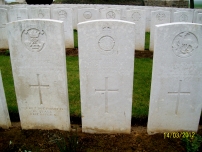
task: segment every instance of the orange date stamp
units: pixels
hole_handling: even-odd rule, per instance
[[[196,133],[194,132],[172,132],[168,133],[164,132],[164,139],[169,138],[194,138],[194,137]]]

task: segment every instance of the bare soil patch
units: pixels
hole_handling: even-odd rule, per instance
[[[100,151],[118,151],[122,152],[124,151],[158,152],[184,152],[186,151],[180,138],[168,138],[164,139],[164,135],[162,134],[148,135],[146,131],[146,126],[132,126],[131,134],[92,134],[82,133],[81,125],[77,124],[72,124],[72,131],[70,132],[55,130],[22,130],[19,122],[13,122],[11,128],[7,130],[0,129],[0,152],[13,151],[17,151],[15,152],[27,150],[32,151],[55,152],[59,151],[58,145],[56,143],[57,140],[62,146],[63,140],[66,145],[70,144],[72,146],[77,146],[76,151],[91,151],[95,152]],[[201,126],[198,132],[202,136],[202,128]],[[78,142],[73,143],[74,139],[77,139]]]

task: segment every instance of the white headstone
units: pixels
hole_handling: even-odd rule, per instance
[[[97,9],[89,8],[81,8],[83,9],[78,9],[78,23],[87,21],[92,20],[100,19],[99,18],[99,11]]]
[[[164,11],[160,10],[158,11],[152,11],[151,14],[151,18],[150,33],[150,45],[149,49],[150,51],[154,51],[154,33],[155,25],[169,23],[170,21],[170,11]]]
[[[152,8],[150,7],[145,7],[144,9],[146,12],[146,29],[145,27],[146,32],[150,32],[151,16],[151,12]]]
[[[9,18],[9,22],[13,22],[14,21],[28,19],[28,12],[26,8],[13,8],[15,9],[10,9],[8,13]]]
[[[5,5],[5,1],[4,0],[0,0],[0,5]]]
[[[7,9],[1,8],[0,9],[0,49],[8,49],[8,42],[7,37],[6,26],[7,21],[8,23],[7,13]]]
[[[10,9],[10,5],[0,5],[0,8],[3,8],[9,10]]]
[[[121,10],[119,9],[107,8],[109,9],[105,8],[107,9],[100,9],[101,17],[103,19],[115,19],[120,20],[121,18]]]
[[[72,7],[73,13],[73,29],[77,30],[78,18],[78,7]]]
[[[73,30],[72,15],[72,9],[68,8],[54,8],[52,12],[53,12],[52,14],[52,18],[58,20],[60,20],[64,22],[64,26],[65,40],[65,47],[68,48],[74,48],[74,37]]]
[[[50,20],[34,20],[30,19],[28,20],[23,20],[16,22],[12,22],[7,24],[8,36],[11,59],[12,68],[17,99],[18,106],[22,129],[51,129],[70,130],[69,108],[67,86],[66,58],[65,54],[64,33],[64,26],[62,21]]]
[[[6,129],[8,129],[11,125],[10,119],[7,106],[5,95],[3,85],[1,74],[1,71],[0,74],[0,127]]]
[[[35,7],[28,7],[29,17],[31,19],[50,19],[50,8]]]
[[[197,17],[196,23],[202,24],[202,13],[199,13],[198,12]]]
[[[192,24],[193,14],[192,13],[184,11],[185,12],[180,12],[182,11],[178,12],[174,12],[173,15],[173,22],[191,22]]]
[[[155,51],[153,61],[152,83],[151,88],[149,111],[148,125],[147,128],[149,134],[156,133],[170,132],[185,131],[197,131],[200,117],[201,113],[202,103],[201,101],[202,97],[202,51],[202,25],[198,24],[186,23],[170,23],[172,24],[156,25],[155,44]]]
[[[177,17],[175,17],[177,21],[179,20],[181,22],[188,20],[189,20],[190,23],[190,17],[191,19],[191,23],[193,21],[194,11],[194,9],[184,8],[172,8],[171,13],[171,22],[174,22],[174,16],[175,16]],[[177,15],[174,14],[178,12],[183,12],[180,14],[180,13],[176,16]]]
[[[82,131],[90,133],[130,133],[131,125],[132,96],[133,82],[134,57],[135,43],[135,23],[116,20],[96,20],[94,21],[83,22],[78,24],[79,59],[80,77],[81,102],[82,118]]]
[[[195,11],[194,9],[194,14],[193,23],[197,23],[197,14],[202,13],[202,9],[196,9]]]
[[[126,12],[127,20],[135,23],[136,30],[136,34],[135,49],[138,50],[144,51],[145,41],[145,24],[146,26],[145,11],[143,10],[127,10]]]

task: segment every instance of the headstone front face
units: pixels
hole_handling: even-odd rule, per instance
[[[146,12],[146,25],[145,30],[146,32],[150,32],[151,16],[151,12],[152,8],[151,8],[147,6],[147,7],[144,8],[144,9]]]
[[[8,45],[7,34],[5,29],[6,27],[6,23],[8,22],[7,13],[7,9],[0,8],[0,49],[8,49]]]
[[[1,74],[1,71],[0,74],[0,127],[6,129],[8,129],[11,125],[10,119],[7,106],[5,95],[3,85]]]
[[[171,13],[171,22],[174,22],[174,15],[175,17],[176,22],[190,22],[192,23],[194,15],[194,9],[184,8],[172,8]],[[178,14],[175,14],[176,13]]]
[[[68,48],[74,48],[74,39],[73,30],[72,15],[72,9],[66,8],[54,8],[53,11],[52,18],[54,19],[63,21],[64,25],[65,41],[65,47]]]
[[[134,57],[135,43],[135,24],[130,22],[114,20],[96,20],[94,21],[84,22],[78,24],[79,61],[80,76],[82,123],[82,131],[90,133],[130,133],[131,123],[132,98],[133,80]]]
[[[198,12],[197,17],[196,23],[202,24],[202,13],[199,13]]]
[[[29,16],[30,19],[50,19],[50,8],[40,8],[40,5],[39,7],[35,7],[31,8],[33,7],[28,8]]]
[[[74,7],[72,7],[73,19],[73,29],[76,29],[77,31],[78,17],[78,7],[76,6]]]
[[[193,23],[197,23],[197,17],[199,13],[202,13],[202,9],[196,9],[195,8],[194,13]]]
[[[0,5],[5,5],[5,1],[4,0],[0,0]]]
[[[158,10],[160,11],[152,11],[151,14],[151,23],[150,27],[151,25],[150,30],[150,45],[149,49],[150,51],[154,51],[154,34],[155,30],[153,29],[155,29],[155,25],[169,23],[170,21],[170,12],[168,11],[164,11]]]
[[[111,8],[107,9],[102,9],[100,10],[101,14],[101,18],[104,19],[112,19],[110,20],[115,19],[120,20],[121,18],[121,10],[119,9],[114,9]]]
[[[84,8],[82,9],[78,9],[78,23],[86,21],[94,20],[99,19],[99,11],[97,9],[89,8]]]
[[[11,22],[21,20],[28,19],[28,12],[26,8],[13,8],[15,9],[10,9],[8,14],[9,16],[9,22]]]
[[[193,14],[188,12],[174,12],[173,15],[173,22],[192,22]]]
[[[65,49],[64,38],[63,25],[62,21],[44,20],[22,20],[24,21],[12,22],[7,25],[9,45],[10,51],[13,75],[17,100],[21,123],[22,129],[51,129],[70,130],[69,108],[67,88],[66,65]]]
[[[145,11],[143,10],[127,10],[126,12],[127,20],[135,23],[136,27],[136,32],[135,36],[136,34],[135,49],[137,50],[144,51],[145,41],[145,30],[146,20]]]
[[[200,117],[201,113],[202,103],[201,101],[202,97],[202,51],[202,25],[198,24],[186,23],[171,23],[173,24],[158,25],[156,26],[155,43],[155,51],[153,61],[153,68],[149,112],[148,125],[147,129],[149,134],[156,133],[170,132],[183,131],[197,131]]]

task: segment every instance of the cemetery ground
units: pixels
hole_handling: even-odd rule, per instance
[[[150,87],[151,81],[152,59],[153,53],[149,51],[136,51],[135,66],[133,96],[132,123],[131,134],[88,134],[82,133],[81,126],[81,119],[79,87],[79,73],[77,49],[67,49],[67,53],[68,55],[66,59],[67,63],[68,79],[68,86],[70,109],[72,131],[68,132],[56,130],[22,130],[20,126],[19,118],[15,94],[11,68],[10,59],[8,51],[2,50],[0,57],[0,64],[9,111],[12,123],[12,127],[8,130],[0,129],[0,151],[43,151],[47,152],[52,151],[116,151],[165,151],[171,152],[178,151],[186,151],[186,147],[185,142],[182,141],[182,138],[177,138],[173,136],[166,136],[163,134],[148,135],[146,130],[149,101]],[[189,148],[200,146],[197,142],[193,142],[192,146],[188,145]],[[202,127],[199,127],[198,135],[202,135]],[[187,141],[190,139],[183,139]]]
[[[198,135],[194,139],[186,138],[179,138],[176,136],[170,136],[163,134],[147,135],[147,120],[149,105],[150,87],[151,83],[152,65],[152,61],[153,53],[147,50],[145,51],[135,51],[135,65],[133,91],[132,120],[131,134],[90,134],[82,133],[81,126],[80,92],[79,81],[78,50],[75,47],[74,49],[66,49],[67,56],[66,58],[67,66],[68,88],[72,131],[70,132],[55,130],[22,130],[20,126],[20,122],[17,105],[12,74],[10,58],[8,50],[0,50],[0,65],[4,86],[9,112],[12,123],[12,128],[5,130],[0,128],[0,151],[41,151],[47,152],[58,151],[132,151],[163,151],[172,152],[185,151],[189,148],[191,151],[201,145],[196,141],[202,140]],[[146,38],[145,49],[149,49],[149,33],[146,33]],[[202,127],[200,126],[197,134],[202,135]],[[75,46],[78,47],[77,41],[75,36]],[[198,150],[202,151],[202,147]]]

